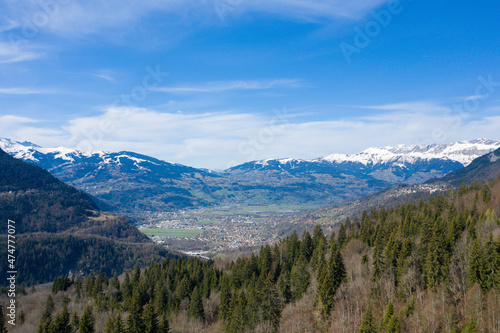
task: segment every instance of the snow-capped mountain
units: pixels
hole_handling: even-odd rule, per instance
[[[500,147],[500,142],[486,139],[478,139],[469,141],[461,141],[449,144],[415,145],[410,146],[398,145],[393,147],[369,148],[359,153],[350,155],[342,154],[334,154],[310,160],[294,159],[269,159],[245,163],[225,171],[232,176],[259,179],[258,174],[264,172],[275,174],[280,174],[280,178],[302,174],[351,175],[358,178],[369,177],[392,184],[405,183],[409,184],[423,182],[433,178],[442,177],[448,173],[462,168],[468,165],[475,159]]]
[[[351,162],[360,163],[366,165],[373,165],[387,163],[414,163],[417,161],[437,159],[447,159],[458,162],[465,166],[469,165],[472,161],[478,157],[486,154],[500,147],[500,142],[486,139],[478,139],[469,141],[461,141],[449,144],[415,145],[406,146],[404,145],[398,145],[393,147],[369,148],[357,154],[350,155],[340,154],[334,154],[325,156],[319,159],[324,161],[340,163],[347,162]]]
[[[18,142],[7,139],[0,139],[0,148],[13,156],[46,169],[56,177],[65,182],[87,192],[100,200],[101,208],[116,210],[136,219],[139,210],[162,211],[176,209],[200,204],[203,200],[193,195],[191,191],[202,191],[207,187],[203,179],[218,177],[201,170],[186,166],[162,161],[152,157],[131,152],[105,152],[101,151],[83,152],[63,147],[53,148],[44,148],[28,142]]]
[[[147,156],[131,152],[83,152],[62,147],[54,148],[44,148],[29,142],[18,142],[7,139],[0,139],[0,148],[12,155],[46,169],[59,179],[84,191],[99,199],[103,209],[113,209],[137,219],[145,219],[150,212],[161,212],[188,207],[197,207],[215,204],[248,204],[255,205],[312,203],[326,204],[374,193],[395,184],[414,184],[440,177],[469,165],[473,159],[500,148],[500,142],[483,139],[446,144],[369,148],[357,154],[350,155],[334,154],[311,160],[289,159],[271,159],[245,163],[220,172],[214,172],[166,162]]]

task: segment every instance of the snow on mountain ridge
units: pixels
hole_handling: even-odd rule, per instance
[[[442,159],[447,159],[459,162],[465,166],[469,165],[474,159],[490,152],[496,149],[500,148],[500,142],[486,139],[476,139],[469,141],[459,141],[454,143],[448,144],[416,145],[403,145],[369,148],[359,153],[350,155],[342,154],[333,154],[322,157],[317,160],[340,163],[347,162],[354,162],[361,163],[365,165],[370,164],[392,163],[396,162],[405,163],[412,163],[419,160]]]

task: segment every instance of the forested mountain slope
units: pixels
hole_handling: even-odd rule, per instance
[[[16,245],[19,274],[19,283],[30,283],[48,281],[59,275],[71,273],[76,274],[87,273],[101,269],[108,273],[121,272],[127,268],[132,268],[137,263],[146,264],[164,257],[168,252],[152,244],[127,218],[101,212],[89,196],[58,180],[43,169],[14,158],[0,149],[0,215],[6,228],[8,219],[15,222]],[[1,264],[0,271],[3,275],[7,267]],[[6,244],[6,237],[2,237],[2,244]]]
[[[498,309],[500,305],[500,221],[498,217],[500,204],[500,181],[494,183],[463,185],[459,190],[433,196],[428,200],[372,210],[344,222],[338,232],[326,237],[318,225],[311,236],[307,231],[300,237],[295,233],[278,244],[262,247],[259,253],[224,264],[194,259],[174,259],[151,265],[143,272],[137,269],[122,280],[101,275],[74,281],[55,280],[52,293],[67,290],[51,296],[57,298],[56,307],[48,307],[43,317],[33,317],[28,320],[46,328],[69,317],[68,312],[88,317],[93,314],[98,321],[95,326],[110,332],[166,332],[169,327],[175,332],[455,332],[500,332]],[[64,296],[72,300],[66,308],[62,306]],[[82,315],[81,301],[88,305]]]

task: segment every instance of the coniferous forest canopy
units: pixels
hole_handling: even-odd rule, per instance
[[[240,332],[500,332],[500,220],[500,183],[498,179],[494,183],[462,185],[455,191],[434,195],[428,201],[378,208],[346,220],[337,232],[326,236],[318,225],[313,233],[293,234],[274,246],[265,245],[259,252],[232,262],[181,258],[167,259],[141,270],[137,267],[121,276],[109,276],[101,272],[81,278],[57,277],[51,285],[41,285],[26,291],[19,303],[24,305],[22,320],[13,332]],[[30,306],[37,302],[45,303],[45,309],[33,310]]]

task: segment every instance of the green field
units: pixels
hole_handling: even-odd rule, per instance
[[[200,233],[203,230],[191,229],[168,229],[158,228],[154,228],[152,229],[144,229],[140,230],[140,231],[149,236],[159,236],[180,237],[191,237]]]

